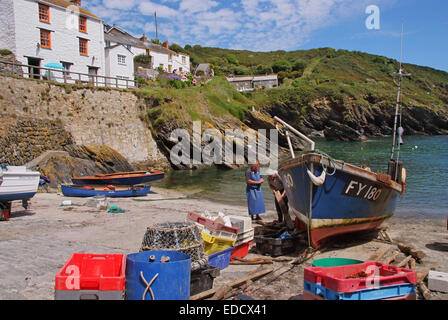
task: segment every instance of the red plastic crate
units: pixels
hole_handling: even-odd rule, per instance
[[[250,242],[243,243],[237,246],[231,251],[231,255],[230,260],[231,262],[234,261],[232,258],[234,256],[238,258],[243,258],[247,256],[249,249],[249,248],[253,241],[248,241]]]
[[[375,266],[378,268],[379,274],[379,286],[388,286],[407,283],[415,285],[417,281],[417,275],[416,271],[411,270],[388,265],[378,262],[366,262],[361,264],[335,267],[330,267],[324,268],[320,267],[304,268],[304,279],[312,283],[321,283],[321,285],[336,292],[354,292],[367,288],[369,283],[373,282],[371,278],[347,278],[353,276],[363,272],[373,277],[373,270],[367,272],[368,267]]]
[[[221,223],[216,222],[212,220],[201,216],[201,215],[194,212],[189,212],[188,215],[188,219],[189,219],[195,222],[203,225],[209,228],[214,229],[219,231],[223,231],[231,233],[238,234],[239,232],[239,228],[227,226]]]
[[[119,291],[125,290],[125,279],[126,257],[124,254],[106,254],[102,255],[82,253],[75,253],[65,264],[58,273],[55,278],[55,290],[70,290],[68,291],[80,290]]]
[[[319,295],[315,295],[309,292],[305,291],[304,291],[302,295],[302,300],[325,300],[323,297]],[[381,299],[384,300],[415,300],[417,299],[415,294],[410,294],[412,295],[409,295],[398,297],[386,299]]]

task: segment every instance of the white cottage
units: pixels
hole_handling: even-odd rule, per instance
[[[105,33],[106,53],[108,48],[114,47],[117,45],[127,48],[134,56],[141,55],[147,55],[151,57],[151,68],[156,69],[162,68],[163,71],[170,73],[177,71],[181,73],[186,73],[190,72],[190,59],[189,55],[182,53],[178,53],[169,49],[169,46],[166,40],[162,46],[149,41],[145,34],[140,38],[136,38],[116,25],[110,26],[105,24]],[[117,56],[109,56],[111,60],[118,59]],[[128,74],[127,77],[133,77],[133,74]],[[109,76],[114,76],[112,72]]]
[[[0,5],[3,12],[0,19],[0,48],[11,50],[15,55],[17,60],[24,64],[43,67],[48,63],[61,63],[67,71],[96,75],[105,75],[105,57],[103,23],[102,19],[94,15],[81,7],[81,0],[66,1],[62,0],[0,0]],[[36,77],[40,76],[38,69],[29,70]]]

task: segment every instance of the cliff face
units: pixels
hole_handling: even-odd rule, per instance
[[[321,136],[331,141],[360,141],[372,137],[385,136],[393,134],[395,111],[394,105],[379,102],[368,107],[359,106],[352,102],[343,101],[331,102],[325,98],[313,102],[301,113],[297,112],[303,108],[292,101],[286,105],[273,104],[266,107],[264,111],[273,116],[277,116],[285,120],[295,127],[299,128],[306,134],[312,136]],[[402,125],[406,135],[426,134],[433,135],[448,135],[448,112],[440,110],[436,111],[429,108],[413,106],[404,106],[402,113]]]

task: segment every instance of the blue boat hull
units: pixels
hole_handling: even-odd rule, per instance
[[[112,198],[131,197],[137,197],[146,196],[150,191],[151,186],[147,186],[143,188],[139,189],[134,189],[119,191],[112,191],[94,190],[90,190],[77,187],[61,186],[62,192],[64,196],[69,197],[86,197],[103,196]]]
[[[6,194],[0,194],[0,202],[8,202],[12,201],[23,200],[25,201],[30,199],[34,197],[36,193],[35,192],[31,192],[29,193],[24,193]]]
[[[388,179],[386,175],[381,175],[347,164],[340,163],[332,168],[327,158],[324,162],[332,174],[334,170],[334,175],[327,174],[324,183],[320,186],[314,186],[306,170],[313,172],[314,176],[319,177],[324,170],[320,163],[321,159],[319,155],[308,154],[300,158],[287,161],[280,165],[279,173],[283,180],[287,194],[290,210],[302,223],[310,231],[311,241],[314,246],[318,247],[321,240],[335,235],[359,231],[375,229],[394,214],[399,196],[403,186]]]

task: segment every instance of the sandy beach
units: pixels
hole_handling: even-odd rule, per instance
[[[188,197],[184,194],[175,191],[158,188],[153,188],[151,194],[144,198],[132,199],[110,199],[110,204],[125,209],[125,213],[114,214],[84,206],[86,199],[78,198],[67,198],[57,194],[39,193],[32,200],[30,209],[25,212],[18,201],[13,204],[13,213],[10,221],[0,222],[0,300],[25,299],[50,300],[54,299],[54,276],[73,253],[122,253],[127,254],[138,252],[147,227],[157,223],[186,221],[188,211],[216,213],[221,210],[226,214],[246,216],[248,211],[245,206],[229,205]],[[406,219],[393,217],[388,223],[388,233],[394,242],[402,242],[413,246],[427,255],[421,264],[417,264],[417,270],[431,268],[443,272],[448,272],[448,233],[445,219]],[[303,264],[295,266],[285,272],[285,263],[276,262],[272,265],[277,271],[257,281],[244,293],[256,299],[286,300],[293,299],[303,292],[303,268],[311,265],[312,259]],[[395,246],[389,244],[363,239],[353,239],[336,243],[315,258],[336,257],[351,258],[365,260],[373,253],[383,246]],[[215,281],[214,285],[217,286],[245,276],[254,271],[264,267],[257,265],[229,265]],[[71,200],[80,206],[65,207],[60,206],[64,200]],[[272,211],[262,217],[266,222],[276,218],[276,213]],[[247,258],[257,257],[256,249],[252,248]],[[299,253],[294,253],[287,256],[297,257]],[[448,297],[440,294],[437,297],[444,299]]]

